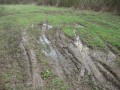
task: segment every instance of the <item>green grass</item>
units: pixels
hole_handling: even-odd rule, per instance
[[[12,88],[12,83],[10,82],[14,79],[11,78],[16,75],[17,82],[21,83],[23,79],[22,75],[27,76],[26,74],[27,70],[22,69],[18,67],[18,63],[23,67],[21,68],[25,68],[26,64],[25,66],[24,60],[21,54],[21,52],[19,46],[21,38],[21,30],[23,30],[26,28],[28,28],[31,34],[29,35],[36,37],[37,39],[39,35],[40,35],[38,31],[36,30],[31,32],[31,28],[32,24],[36,24],[41,23],[47,21],[52,25],[56,27],[61,27],[63,32],[70,37],[74,36],[73,30],[76,29],[81,38],[84,43],[91,47],[97,47],[101,49],[102,49],[108,44],[112,45],[113,47],[117,47],[119,51],[120,49],[120,17],[107,13],[96,12],[90,11],[83,11],[85,10],[79,11],[75,11],[71,9],[65,8],[60,8],[44,6],[24,5],[0,5],[0,72],[0,78],[2,77],[3,80],[0,83],[3,87]],[[55,86],[57,84],[58,87],[61,87],[61,90],[66,90],[66,85],[61,84],[61,81],[57,80],[53,80],[52,82],[49,82]],[[43,78],[49,78],[53,75],[52,74],[48,67],[47,68],[42,74]],[[48,66],[48,64],[45,60],[41,60],[43,66]],[[75,23],[79,24],[84,26],[80,28],[79,28],[74,25],[74,23]],[[4,86],[5,82],[7,84]],[[36,51],[39,52],[39,49]],[[23,87],[22,84],[21,87]],[[38,47],[33,47],[36,48]],[[21,73],[22,72],[23,72],[25,73]]]
[[[120,17],[118,16],[112,15],[108,13],[95,12],[91,11],[75,11],[70,9],[64,8],[60,8],[44,6],[25,5],[1,5],[2,8],[4,8],[4,14],[2,10],[2,15],[4,15],[0,17],[0,30],[3,30],[7,28],[8,27],[9,29],[15,27],[19,27],[17,28],[23,27],[27,27],[33,25],[31,24],[36,24],[42,22],[47,21],[51,24],[55,26],[59,26],[61,25],[65,34],[71,37],[73,36],[73,29],[75,28],[80,34],[82,41],[89,46],[94,47],[98,47],[102,48],[107,44],[109,44],[120,49]],[[76,23],[81,24],[85,27],[82,28],[78,28],[69,25],[73,23]],[[9,25],[10,25],[10,27],[6,26]]]

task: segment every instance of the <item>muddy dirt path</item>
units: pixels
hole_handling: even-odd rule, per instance
[[[43,48],[42,51],[46,56],[51,58],[51,63],[55,73],[63,80],[68,84],[70,85],[69,90],[90,90],[91,87],[91,89],[99,90],[103,89],[108,90],[119,90],[120,88],[120,70],[117,70],[117,73],[114,66],[115,64],[114,62],[116,61],[117,57],[116,55],[109,50],[108,49],[107,53],[100,51],[96,50],[92,50],[82,43],[79,36],[76,34],[75,33],[74,40],[71,40],[64,35],[65,34],[60,31],[62,30],[55,30],[55,31],[51,36],[49,33],[50,30],[52,30],[52,26],[51,26],[47,24],[43,24],[42,28],[42,34],[40,37],[39,42],[46,46],[46,47]]]
[[[44,56],[48,58],[48,62],[52,71],[58,77],[68,86],[67,90],[120,90],[120,70],[117,66],[116,68],[116,63],[115,63],[117,59],[120,59],[120,57],[117,56],[111,51],[109,49],[105,52],[98,50],[91,49],[82,43],[82,42],[79,35],[75,32],[73,39],[68,38],[62,31],[62,30],[54,28],[54,27],[45,23],[44,23],[37,27],[41,34],[36,41],[37,45],[42,45],[41,51],[44,55]],[[27,70],[28,76],[26,83],[33,86],[33,90],[44,90],[45,87],[47,82],[43,79],[40,73],[41,69],[40,62],[38,62],[37,54],[36,53],[34,49],[35,48],[30,47],[30,46],[32,42],[30,42],[30,37],[27,32],[27,29],[26,29],[22,31],[20,46],[23,52],[23,56],[26,63]],[[83,27],[78,27],[81,28]]]

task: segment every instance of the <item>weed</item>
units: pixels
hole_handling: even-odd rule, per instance
[[[42,72],[41,71],[41,75],[43,79],[46,79],[52,76],[53,75],[51,70],[46,70]]]

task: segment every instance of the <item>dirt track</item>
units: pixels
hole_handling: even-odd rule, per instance
[[[58,29],[52,30],[55,29],[51,26],[47,24],[44,24],[38,27],[41,31],[41,36],[40,34],[38,42],[41,46],[41,44],[45,47],[41,49],[43,54],[47,57],[49,58],[49,63],[51,66],[55,74],[69,86],[68,90],[104,90],[119,90],[120,88],[120,70],[115,68],[115,62],[117,59],[118,58],[112,51],[108,50],[106,53],[98,50],[93,50],[89,48],[85,45],[81,41],[79,36],[75,34],[74,39],[75,40],[72,40],[67,37]],[[28,43],[29,37],[26,33],[26,30],[24,30],[22,34],[21,48],[22,48],[24,53],[25,59],[30,63],[27,63],[29,71],[30,71],[29,74],[31,78],[30,81],[31,81],[34,88],[34,90],[39,90],[38,88],[43,89],[44,87],[44,81],[40,75],[39,72],[40,69],[41,71],[41,67],[39,67],[39,64],[36,57],[36,54],[32,48],[28,48],[29,42]],[[52,34],[49,34],[49,32],[52,32]]]

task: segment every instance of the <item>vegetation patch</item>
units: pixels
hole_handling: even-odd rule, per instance
[[[103,13],[90,11],[76,11],[64,8],[47,7],[47,6],[44,7],[40,6],[40,7],[32,5],[14,5],[16,6],[8,5],[2,5],[3,9],[4,8],[6,9],[1,11],[5,11],[6,16],[0,18],[1,22],[0,23],[2,26],[0,26],[2,28],[5,23],[8,22],[12,24],[14,26],[18,25],[22,27],[34,25],[41,22],[47,21],[52,25],[57,27],[61,27],[65,33],[67,35],[71,37],[72,37],[74,33],[73,32],[74,29],[77,29],[78,33],[79,33],[81,38],[84,43],[91,47],[96,47],[105,48],[103,47],[107,44],[106,43],[118,48],[119,50],[120,48],[120,40],[119,42],[120,36],[119,37],[120,31],[120,18],[119,16],[115,16],[107,13]],[[71,23],[79,23],[83,25],[85,27],[83,28],[77,28]],[[62,15],[56,14],[43,13],[45,12],[43,11],[52,12],[57,12],[61,13],[62,11]],[[71,24],[72,26],[72,27],[70,26]]]
[[[52,76],[53,75],[51,71],[50,70],[46,70],[46,71],[41,72],[42,78],[45,79],[46,79]]]

